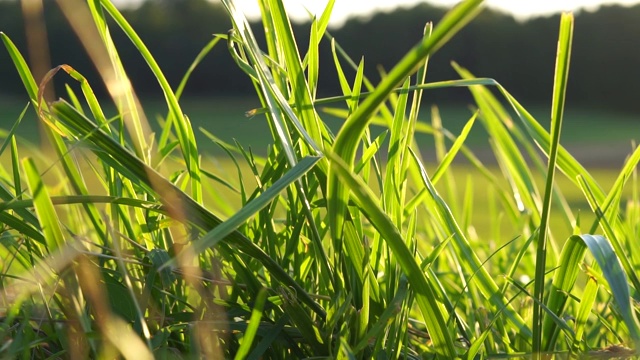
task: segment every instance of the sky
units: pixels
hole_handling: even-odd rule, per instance
[[[486,0],[486,5],[509,13],[522,20],[537,15],[546,15],[563,11],[573,11],[583,7],[593,11],[602,4],[615,4],[632,5],[640,2],[640,0],[524,0]],[[412,6],[422,1],[416,0],[336,0],[331,21],[331,25],[340,25],[350,16],[366,16],[377,10],[389,11],[398,6]],[[283,0],[291,18],[303,20],[308,18],[304,9],[305,5],[313,13],[320,14],[328,1],[321,0]],[[256,5],[257,0],[236,0],[237,6],[243,9],[248,17],[254,18],[259,16],[259,11]],[[458,0],[429,0],[431,4],[450,7],[459,2]]]

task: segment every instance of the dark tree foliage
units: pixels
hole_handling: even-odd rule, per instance
[[[535,18],[525,22],[519,22],[509,15],[487,9],[430,60],[428,79],[432,81],[458,78],[449,63],[455,61],[479,76],[495,78],[521,100],[530,103],[550,103],[559,16]],[[640,5],[634,7],[606,6],[595,12],[577,12],[569,90],[569,100],[572,105],[629,111],[640,110],[637,99],[640,92]],[[124,14],[146,43],[172,85],[176,86],[200,49],[217,33],[225,33],[232,27],[221,4],[203,0],[147,0],[139,8],[122,10]],[[389,70],[420,38],[427,21],[439,22],[446,10],[423,3],[410,8],[401,8],[391,13],[379,13],[367,18],[353,18],[340,27],[329,31],[355,60],[364,57],[366,73],[372,80],[378,81],[381,71]],[[218,45],[196,71],[187,86],[187,95],[246,95],[254,91],[251,83],[236,66],[224,45]],[[45,15],[53,65],[68,63],[88,77],[98,93],[105,94],[81,45],[53,0],[45,0]],[[113,34],[127,70],[139,94],[149,96],[159,94],[159,88],[147,66],[125,35],[113,25]],[[19,2],[0,0],[0,31],[7,33],[26,53],[25,32]],[[321,49],[320,95],[335,95],[339,90],[329,43],[325,40]],[[0,93],[11,94],[19,92],[20,82],[5,51],[0,52]],[[468,92],[464,89],[428,92],[429,100],[451,101],[468,99]],[[293,23],[300,51],[306,51],[308,44],[308,24]],[[253,26],[259,41],[264,42],[259,23]]]

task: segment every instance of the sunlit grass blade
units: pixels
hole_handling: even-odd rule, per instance
[[[299,113],[299,117],[303,127],[308,132],[311,139],[322,148],[323,141],[321,136],[321,130],[315,109],[311,104],[311,98],[309,84],[306,80],[299,53],[298,54],[296,43],[291,25],[284,8],[284,3],[280,0],[267,0],[271,11],[269,13],[273,18],[274,29],[277,40],[276,45],[279,47],[280,53],[284,55],[284,62],[288,73],[287,76],[292,92],[293,99]]]
[[[52,251],[64,244],[64,238],[58,217],[55,211],[49,194],[32,158],[25,158],[22,163],[24,168],[26,179],[32,196],[34,200],[34,205],[46,242],[48,251]]]
[[[390,137],[387,154],[387,161],[385,175],[385,179],[383,184],[384,194],[383,202],[386,213],[392,218],[397,227],[401,227],[402,223],[402,211],[404,207],[402,194],[405,179],[400,176],[404,172],[402,168],[402,156],[405,148],[401,148],[401,141],[403,138],[403,127],[406,117],[406,108],[408,101],[408,92],[404,92],[398,98],[394,112],[394,116],[393,121],[390,127]],[[406,79],[402,88],[407,88],[409,85],[409,79]]]
[[[615,250],[617,254],[625,254],[624,248],[619,240],[615,229],[603,211],[608,211],[614,198],[622,189],[619,183],[606,199],[607,203],[603,204],[599,203],[593,190],[585,178],[578,176],[577,179],[581,189],[592,210],[597,216],[591,231],[595,231],[598,223]],[[631,281],[635,289],[640,288],[640,283],[637,275],[634,270],[631,259],[627,256],[621,255],[620,260]],[[614,224],[620,220],[615,214],[611,219]]]
[[[90,120],[83,116],[64,101],[60,101],[53,104],[53,111],[59,121],[72,130],[73,134],[79,138],[90,142],[96,148],[92,149],[101,160],[118,170],[118,172],[146,191],[162,200],[167,208],[168,213],[192,224],[204,231],[209,231],[222,223],[222,220],[203,207],[182,191],[123,147],[116,141],[101,130]],[[313,308],[316,312],[324,316],[324,311],[274,260],[270,258],[257,246],[238,231],[233,231],[227,237],[231,244],[238,247],[242,251],[264,263],[265,267],[277,278],[284,283],[295,288],[302,301]],[[180,206],[181,211],[176,214],[175,206]]]
[[[230,218],[223,222],[213,230],[201,238],[193,242],[193,253],[198,254],[208,248],[214,246],[219,241],[223,239],[231,233],[248,219],[269,203],[283,190],[296,181],[307,172],[312,169],[321,158],[319,157],[308,157],[303,159],[292,169],[279,179],[270,187],[257,197],[250,201]]]
[[[194,199],[198,202],[202,202],[202,193],[200,173],[200,166],[198,156],[198,151],[192,127],[184,115],[178,102],[177,97],[154,58],[135,31],[111,2],[107,0],[93,0],[99,2],[126,34],[135,46],[149,66],[160,86],[166,99],[167,105],[173,118],[176,123],[177,134],[189,173],[191,186],[191,193]],[[99,13],[96,6],[93,11],[94,19],[99,18]],[[102,34],[106,42],[106,35]]]
[[[361,137],[371,120],[370,118],[393,90],[395,86],[415,71],[417,66],[428,56],[445,44],[460,28],[475,16],[482,1],[469,0],[462,3],[445,16],[432,33],[407,53],[381,82],[371,96],[367,97],[357,109],[347,120],[338,134],[334,143],[333,151],[347,163],[350,169],[353,169],[357,145]],[[348,189],[340,183],[330,167],[328,177],[327,191],[328,195],[329,222],[333,238],[342,238],[342,225],[346,215],[346,205],[348,197]]]
[[[5,140],[0,147],[0,155],[2,155],[9,144],[12,144],[12,149],[16,147],[14,146],[15,140],[15,133],[17,129],[25,115],[28,109],[29,105],[27,105],[22,111],[17,119],[14,123],[9,131],[6,135],[6,139]],[[16,193],[17,194],[21,193],[18,190]],[[15,183],[19,186],[18,182]]]
[[[551,119],[551,145],[549,151],[549,157],[546,183],[537,243],[535,281],[534,296],[539,304],[544,303],[544,296],[548,231],[548,223],[550,215],[556,165],[556,161],[560,139],[569,69],[573,31],[573,15],[565,13],[561,18],[556,62]],[[536,359],[540,358],[543,347],[543,324],[543,313],[540,305],[533,305],[533,352]]]
[[[191,76],[193,72],[202,61],[213,49],[222,38],[217,36],[212,39],[203,47],[185,73],[178,86],[175,91],[175,98],[179,100],[185,88],[187,83]]]
[[[222,1],[229,13],[235,29],[248,58],[248,63],[254,68],[257,78],[257,85],[262,89],[261,94],[264,106],[268,108],[279,138],[282,144],[291,165],[295,165],[295,156],[292,149],[292,141],[284,120],[289,120],[315,155],[321,149],[316,141],[300,122],[298,117],[289,104],[283,92],[287,87],[280,77],[274,77],[271,73],[263,54],[259,47],[247,20],[243,13],[236,8],[235,4],[229,1]],[[277,45],[271,31],[277,31],[270,15],[263,18],[270,26],[267,39],[271,54],[277,54]],[[299,59],[296,50],[288,50],[291,64],[295,68],[300,66]],[[293,41],[285,25],[282,24],[284,35],[288,39],[282,41]],[[304,97],[309,94],[307,90],[302,89],[298,95]],[[298,76],[303,76],[303,73],[294,73]],[[309,104],[308,100],[301,103]],[[297,63],[293,58],[298,58]],[[296,54],[291,53],[296,51]]]
[[[570,293],[573,289],[580,269],[580,265],[587,249],[581,236],[572,236],[564,243],[557,270],[555,271],[553,280],[546,303],[547,308],[552,312],[556,314],[560,314],[564,313]],[[542,332],[545,336],[542,345],[542,351],[547,352],[552,351],[555,347],[559,332],[557,325],[550,317],[544,317]]]
[[[519,331],[520,334],[526,338],[530,336],[530,329],[525,325],[524,321],[512,307],[507,305],[497,285],[489,273],[483,268],[481,263],[476,254],[457,223],[447,205],[439,195],[430,180],[423,166],[415,154],[412,152],[415,162],[421,173],[422,185],[428,189],[428,194],[433,207],[434,211],[438,216],[438,220],[448,235],[453,237],[452,242],[459,253],[459,257],[463,260],[461,265],[465,267],[469,273],[475,274],[473,280],[485,297],[489,300],[493,307],[498,309],[506,306],[505,312],[508,319]]]
[[[487,78],[472,78],[470,79],[461,79],[432,82],[427,82],[410,86],[406,89],[398,87],[393,89],[391,93],[398,94],[404,92],[419,92],[422,90],[433,90],[454,87],[468,87],[478,85],[495,86],[500,84],[493,79]],[[348,95],[335,96],[317,99],[313,103],[316,107],[333,103],[352,100],[352,96],[349,91]],[[265,108],[252,109],[248,112],[252,115],[264,113],[268,110]],[[373,91],[362,91],[359,95],[363,98],[373,95]],[[342,109],[330,109],[337,114],[342,114]],[[389,111],[386,107],[381,107],[379,110],[386,113]],[[344,73],[341,67],[337,70],[339,75]],[[334,63],[338,64],[337,55],[334,55]],[[367,84],[367,79],[363,76],[363,84]],[[355,65],[355,70],[359,69],[359,65]],[[390,114],[385,114],[385,118]],[[348,116],[339,116],[345,118]],[[334,43],[332,47],[337,45]]]
[[[234,359],[244,359],[248,355],[255,338],[263,313],[264,306],[266,301],[267,294],[267,290],[264,289],[259,292],[255,301],[251,316],[249,320],[249,324],[243,336],[241,345],[236,354]]]
[[[636,348],[636,355],[640,349],[640,325],[636,317],[634,308],[632,304],[629,289],[626,273],[622,267],[618,257],[615,252],[610,243],[605,237],[597,235],[581,235],[582,239],[591,252],[594,258],[600,267],[618,306],[621,314]]]
[[[4,33],[0,31],[0,36],[12,60],[32,103],[36,109],[39,105],[37,101],[38,87],[29,68],[29,67],[21,53],[11,39]]]
[[[450,358],[456,356],[454,343],[445,321],[446,312],[436,300],[435,293],[428,281],[424,272],[422,272],[408,248],[405,241],[391,220],[382,210],[379,206],[379,201],[371,192],[367,185],[353,175],[348,166],[335,154],[331,153],[327,155],[340,180],[352,190],[354,199],[374,227],[379,231],[396,258],[407,277],[415,294],[416,301],[421,310],[426,324],[432,339],[436,353]]]
[[[586,286],[585,286],[579,306],[575,316],[575,334],[574,343],[570,345],[572,352],[577,353],[586,350],[585,347],[580,347],[584,340],[583,336],[587,330],[586,324],[591,313],[598,294],[599,284],[595,279],[588,277]]]
[[[462,146],[466,140],[469,133],[473,126],[478,115],[477,111],[469,120],[451,147],[434,172],[432,178],[431,176],[431,180],[435,185],[440,178],[447,170]]]

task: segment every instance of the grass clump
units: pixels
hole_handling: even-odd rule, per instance
[[[373,358],[433,358],[604,354],[633,355],[640,339],[635,303],[640,283],[637,277],[638,194],[634,184],[631,198],[623,200],[623,188],[634,179],[640,151],[636,148],[606,193],[590,173],[559,144],[574,19],[568,14],[562,15],[553,95],[551,134],[494,79],[476,78],[459,64],[453,64],[461,79],[435,83],[425,82],[429,58],[479,12],[482,1],[464,1],[435,26],[427,23],[423,37],[376,86],[364,76],[364,62],[355,63],[326,31],[334,1],[311,24],[309,49],[299,49],[281,0],[261,0],[267,49],[260,49],[246,20],[231,1],[223,1],[235,28],[229,34],[216,36],[194,63],[219,42],[225,42],[239,67],[252,79],[262,106],[249,114],[264,114],[274,141],[264,158],[238,144],[230,145],[207,133],[228,155],[229,165],[221,170],[205,168],[189,118],[181,109],[179,99],[189,74],[174,93],[140,38],[108,0],[96,0],[72,9],[62,6],[74,28],[91,21],[96,31],[81,35],[119,111],[115,118],[107,118],[84,77],[67,64],[52,70],[43,82],[37,85],[24,60],[7,35],[0,35],[21,77],[35,111],[42,121],[53,152],[45,155],[18,142],[13,126],[1,148],[9,160],[0,173],[1,269],[2,357],[50,357]],[[164,94],[168,111],[158,134],[151,133],[109,34],[123,30],[152,69]],[[447,132],[434,109],[432,125],[418,121],[424,91],[453,86],[468,87],[475,99],[476,110],[458,136]],[[343,94],[331,99],[316,98],[319,75],[318,44],[330,40]],[[556,170],[564,173],[583,194],[596,220],[585,227],[553,179]],[[491,171],[464,145],[468,134],[477,123],[486,128],[500,171]],[[489,187],[478,189],[468,180],[464,196],[457,195],[452,162],[456,156],[465,156]],[[80,83],[80,94],[69,87],[66,97],[47,105],[41,97],[47,82],[61,69]],[[494,215],[485,227],[495,229],[487,239],[475,234],[473,193],[489,191],[488,210]],[[438,162],[434,171],[428,171],[415,137],[420,131],[433,135]],[[327,114],[343,116],[345,121],[335,135],[322,119]],[[571,228],[574,235],[566,239],[554,237],[556,224]],[[536,184],[535,173],[545,174],[544,190]],[[342,66],[352,67],[356,77],[348,80]],[[501,220],[509,223],[510,234],[501,231]],[[372,133],[371,124],[384,127],[383,133]],[[239,208],[224,200],[230,197],[239,199]]]

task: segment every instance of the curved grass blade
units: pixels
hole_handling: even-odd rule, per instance
[[[0,36],[10,56],[27,92],[32,103],[37,110],[38,107],[38,87],[34,79],[29,67],[24,58],[11,39],[4,33],[0,31]]]
[[[459,255],[463,259],[462,264],[469,273],[475,274],[473,280],[476,284],[482,293],[490,302],[494,308],[498,309],[506,306],[505,312],[509,321],[516,327],[521,335],[526,338],[530,337],[530,330],[514,308],[506,304],[506,302],[494,280],[481,263],[464,233],[460,228],[447,205],[439,195],[429,178],[424,167],[413,151],[411,153],[420,172],[422,184],[428,191],[427,193],[435,211],[438,215],[439,221],[445,230],[447,235],[453,237],[453,244]]]
[[[234,231],[251,217],[264,207],[268,205],[280,192],[292,184],[314,167],[321,157],[305,157],[298,164],[257,197],[247,203],[246,205],[227,220],[223,222],[214,229],[199,239],[192,243],[192,250],[196,255],[215,245]],[[185,254],[189,253],[185,251]]]
[[[476,15],[482,2],[481,0],[469,0],[461,3],[447,14],[433,32],[406,54],[382,81],[371,96],[367,97],[357,109],[346,121],[338,134],[334,143],[333,152],[343,159],[352,171],[353,169],[356,149],[365,129],[371,121],[371,117],[398,84],[415,71],[425,58],[437,50],[449,40],[456,32]],[[339,170],[329,167],[327,190],[329,221],[332,237],[338,239],[342,237],[342,225],[347,212],[348,189],[340,183],[335,173]]]
[[[152,195],[164,201],[164,206],[170,216],[193,225],[205,232],[220,225],[223,221],[198,203],[161,175],[143,162],[103,131],[94,123],[76,110],[63,100],[52,103],[52,109],[56,119],[71,130],[70,135],[86,140],[93,145],[92,151],[103,161],[113,167],[120,173]],[[279,281],[295,289],[301,301],[308,305],[324,319],[324,311],[308,294],[299,284],[294,281],[280,265],[241,233],[233,230],[225,239],[232,246],[261,262]],[[176,206],[181,206],[180,212],[176,212]]]
[[[193,130],[188,120],[184,115],[178,102],[177,97],[157,63],[145,45],[131,26],[113,4],[108,0],[92,0],[98,1],[130,39],[149,66],[157,80],[164,94],[167,105],[176,124],[177,133],[187,166],[189,172],[192,196],[196,202],[202,202],[202,191],[200,173],[200,166],[198,156],[198,151]],[[99,16],[96,11],[94,11],[94,20]]]
[[[469,120],[453,144],[434,172],[431,179],[432,183],[436,184],[442,175],[444,174],[464,143],[470,131],[474,124],[479,113],[477,110]]]
[[[420,269],[402,236],[391,220],[382,210],[379,206],[379,201],[366,184],[353,175],[352,171],[337,154],[329,153],[325,155],[329,158],[332,167],[341,181],[352,190],[354,200],[372,224],[379,232],[393,253],[408,279],[428,330],[431,336],[436,353],[447,358],[457,357],[453,339],[446,325],[446,310],[437,302],[436,293],[428,281],[424,272]]]
[[[492,78],[471,78],[469,79],[461,79],[449,80],[418,84],[410,86],[407,88],[395,88],[390,92],[398,94],[405,92],[418,92],[422,90],[431,90],[455,87],[467,87],[479,85],[490,86],[497,86],[500,84]],[[353,99],[353,95],[344,95],[340,96],[335,96],[317,99],[313,101],[314,107],[330,104],[337,102],[348,101]],[[267,108],[256,108],[247,112],[250,116],[267,112]],[[364,98],[373,94],[372,90],[365,92],[360,92],[360,97]],[[337,114],[342,114],[341,109],[335,109]],[[334,55],[334,62],[338,65],[337,59]],[[366,77],[364,77],[362,81],[366,84]],[[346,118],[347,116],[336,115],[336,116]],[[339,76],[342,69],[338,69]],[[296,104],[290,104],[293,108]],[[337,46],[337,44],[332,44],[332,46]],[[355,66],[356,70],[360,66]]]
[[[582,239],[591,252],[594,258],[600,267],[604,276],[608,283],[621,314],[636,348],[636,354],[640,354],[640,325],[635,315],[635,311],[631,301],[627,276],[611,244],[604,236],[598,235],[581,235]]]
[[[568,298],[570,293],[574,287],[580,269],[580,265],[584,258],[585,253],[587,249],[585,242],[581,236],[573,235],[564,244],[560,257],[558,268],[555,273],[549,294],[546,304],[547,308],[552,312],[561,316],[565,310]],[[542,350],[546,352],[552,351],[555,347],[558,336],[560,332],[556,323],[549,317],[545,317],[543,323],[542,332],[544,335],[542,346]]]
[[[213,49],[222,38],[223,37],[216,36],[208,42],[201,50],[196,57],[185,73],[178,86],[175,92],[176,99],[180,99],[186,85],[192,74],[195,69],[202,61]]]

